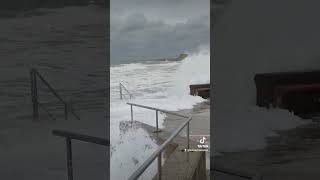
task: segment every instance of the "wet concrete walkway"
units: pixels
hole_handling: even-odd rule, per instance
[[[161,163],[162,161],[161,179],[166,180],[176,179],[177,180],[193,179],[193,176],[195,180],[200,180],[205,179],[205,156],[204,152],[182,152],[186,148],[187,142],[187,138],[178,135],[167,147],[162,154]],[[126,122],[121,122],[122,126],[131,127],[137,127],[142,128],[147,131],[150,137],[156,144],[160,145],[172,135],[172,133],[167,131],[163,128],[161,132],[155,133],[155,127],[146,124],[138,121],[133,121],[133,123],[130,121],[124,121]],[[197,143],[191,140],[190,143],[190,148],[196,148]],[[155,180],[158,179],[156,175],[153,179]]]
[[[190,116],[194,117],[193,118],[190,123],[190,139],[191,139],[196,142],[197,146],[199,143],[200,145],[199,140],[204,137],[206,138],[208,147],[210,147],[210,100],[208,100],[201,103],[194,105],[192,109],[188,109],[179,111],[177,112],[183,114]],[[165,129],[169,131],[173,131],[186,120],[183,118],[171,115],[167,115],[167,118],[165,119],[163,124]],[[210,179],[210,175],[209,171],[210,167],[210,149],[208,149],[208,150],[205,154],[206,159],[207,179]],[[185,130],[180,133],[184,136],[186,135],[186,131]]]

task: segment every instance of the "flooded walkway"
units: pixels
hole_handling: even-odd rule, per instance
[[[165,149],[162,154],[161,159],[162,164],[161,177],[163,179],[182,179],[180,180],[188,179],[196,176],[194,175],[202,172],[200,171],[205,171],[205,163],[200,159],[204,159],[205,157],[203,152],[182,152],[186,147],[187,141],[186,137],[177,136]],[[163,129],[161,132],[155,133],[155,129],[154,127],[138,121],[134,121],[133,123],[129,122],[122,122],[122,127],[126,127],[126,129],[131,128],[141,128],[147,131],[151,139],[159,146],[173,134]],[[157,179],[157,175],[158,171],[156,167],[153,166],[158,163],[156,158],[151,166],[153,170],[148,172],[149,175],[143,175],[142,178],[145,179]],[[191,140],[190,143],[190,148],[195,148],[197,144],[196,142]],[[204,172],[201,177],[199,175],[200,179],[204,179]]]
[[[190,139],[191,139],[198,144],[199,144],[199,140],[204,137],[207,138],[207,143],[209,148],[210,146],[210,100],[200,103],[196,104],[192,109],[188,109],[179,111],[179,113],[187,115],[193,117],[190,123]],[[174,129],[180,125],[184,120],[183,118],[178,117],[170,115],[168,115],[163,124],[164,128],[169,130],[170,131],[174,131]],[[210,175],[209,171],[210,167],[210,149],[206,152],[205,153],[206,159],[207,179],[210,179]],[[187,132],[183,131],[182,130],[182,135],[185,136]]]
[[[121,121],[119,125],[119,137],[114,137],[114,138],[111,144],[111,156],[113,160],[111,175],[111,177],[116,177],[120,179],[126,179],[140,167],[156,150],[158,148],[187,120],[184,118],[178,118],[169,114],[165,114],[167,115],[161,127],[161,132],[155,133],[156,127],[144,123],[140,116],[137,116],[137,109],[135,109],[136,114],[135,114],[133,123],[130,121]],[[192,177],[195,173],[203,175],[209,170],[209,152],[183,152],[187,147],[186,127],[180,133],[165,149],[162,154],[162,179],[172,179],[173,177],[182,179],[186,179],[188,177]],[[199,136],[192,136],[197,132],[203,134],[210,133],[207,131],[200,131],[205,129],[209,130],[209,101],[195,105],[193,109],[179,111],[180,114],[189,115],[193,115],[193,119],[190,123],[190,149],[196,149],[199,143]],[[140,179],[155,179],[158,172],[157,166],[158,162],[157,157],[140,177]],[[117,171],[125,168],[127,171],[121,173]],[[203,177],[199,179],[204,179],[207,177]],[[114,128],[114,132],[118,131]]]

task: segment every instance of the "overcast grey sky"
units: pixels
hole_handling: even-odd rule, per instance
[[[128,60],[153,59],[169,57],[175,57],[183,51],[191,53],[198,51],[199,46],[205,46],[209,47],[210,37],[210,5],[209,0],[111,0],[111,43],[111,64],[123,62],[128,62]]]

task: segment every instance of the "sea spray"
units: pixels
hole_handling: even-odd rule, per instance
[[[258,16],[250,16],[248,12],[244,12],[241,7],[245,7],[248,5],[241,2],[234,2],[239,4],[228,7],[228,11],[223,14],[215,26],[213,65],[212,71],[213,75],[212,81],[214,85],[212,101],[213,107],[213,118],[211,131],[213,135],[212,140],[214,148],[221,151],[233,151],[252,150],[264,148],[266,144],[265,138],[270,135],[274,135],[274,130],[292,128],[311,121],[304,121],[287,110],[258,108],[255,104],[256,98],[256,91],[254,79],[255,74],[260,73],[282,72],[311,70],[319,67],[319,62],[310,56],[314,50],[312,43],[304,44],[306,41],[297,40],[298,29],[296,33],[291,33],[288,39],[287,24],[278,22],[274,27],[274,21],[255,21],[261,17],[266,17],[262,7],[267,4],[255,3],[259,10],[251,9]],[[296,54],[299,43],[292,43],[291,40],[296,41],[303,42],[304,46],[303,50],[307,53]],[[283,13],[280,8],[276,13],[272,13],[272,17],[276,20],[279,14]],[[292,22],[292,27],[296,24]],[[290,27],[290,31],[295,29]]]
[[[279,109],[272,109],[260,108],[255,105],[256,92],[253,78],[256,73],[280,71],[278,68],[274,68],[270,65],[267,67],[255,62],[251,63],[249,59],[242,59],[242,60],[231,58],[224,58],[213,63],[213,79],[214,85],[212,101],[213,101],[213,127],[211,131],[213,135],[212,139],[214,143],[214,149],[222,152],[252,150],[261,149],[267,146],[265,138],[272,134],[274,136],[274,130],[281,130],[290,129],[306,123],[310,123],[310,120],[303,120],[287,110]],[[288,71],[290,68],[286,68]]]
[[[218,110],[217,109],[213,115],[214,119],[213,124],[214,128],[211,129],[213,136],[214,150],[221,152],[232,152],[262,149],[267,145],[265,139],[266,137],[278,135],[273,130],[285,130],[290,129],[295,127],[309,122],[310,121],[303,121],[292,113],[282,109],[268,109],[252,106],[248,107],[246,111],[241,110],[229,112],[226,111],[224,112]]]
[[[243,59],[241,62],[232,58],[228,59],[218,60],[213,65],[213,81],[215,85],[213,91],[213,127],[211,131],[213,135],[212,139],[214,143],[214,150],[225,152],[235,152],[240,151],[262,149],[267,146],[265,138],[271,135],[275,135],[274,130],[281,130],[290,129],[306,123],[310,123],[310,120],[303,120],[287,110],[281,109],[272,109],[260,108],[255,105],[256,92],[253,78],[256,73],[267,72],[273,72],[273,69],[278,71],[280,69],[274,68],[270,65],[268,67],[255,63],[250,63],[250,60]]]
[[[188,95],[189,93],[189,85],[194,84],[206,84],[210,83],[210,53],[208,49],[202,48],[197,53],[191,54],[185,59],[181,62],[181,64],[178,68],[176,73],[174,77],[174,88],[171,90],[172,94]]]
[[[125,179],[146,160],[158,146],[148,137],[148,133],[140,129],[129,129],[124,135],[119,129],[122,121],[130,121],[130,107],[125,102],[131,102],[159,108],[171,111],[176,111],[184,109],[190,109],[197,103],[204,101],[201,97],[191,96],[188,89],[189,85],[195,83],[205,83],[209,82],[209,51],[201,51],[198,53],[192,54],[186,59],[181,62],[138,63],[124,64],[110,67],[110,92],[111,96],[110,113],[111,163],[111,177],[121,177],[117,179]],[[150,110],[134,107],[134,119],[155,127],[155,112]],[[123,83],[133,96],[133,99],[124,99],[120,100],[119,95],[119,82]],[[163,122],[166,116],[164,113],[159,113],[159,127],[163,129]],[[152,165],[151,170],[155,170],[156,167]],[[125,167],[126,171],[122,171]]]

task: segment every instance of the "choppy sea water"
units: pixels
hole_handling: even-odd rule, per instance
[[[105,48],[106,49],[104,25],[100,14],[104,11],[98,7],[71,7],[59,9],[41,9],[44,14],[40,16],[0,19],[0,42],[1,46],[0,53],[1,57],[0,70],[3,75],[0,78],[0,112],[4,117],[15,118],[30,116],[29,108],[31,103],[30,92],[30,69],[35,67],[65,100],[74,102],[76,109],[90,109],[101,108],[104,102],[98,99],[106,94],[106,89],[105,85],[107,72]],[[39,99],[41,103],[55,104],[52,108],[58,108],[59,104],[44,84],[39,81]]]
[[[0,18],[0,25],[0,73],[0,110],[1,116],[0,125],[0,156],[1,162],[0,179],[49,179],[62,179],[66,178],[65,157],[65,144],[63,139],[53,136],[51,130],[57,128],[62,128],[72,131],[80,131],[85,134],[104,137],[108,132],[104,115],[106,111],[107,71],[108,73],[106,54],[107,45],[106,40],[105,9],[94,6],[72,7],[53,9],[40,9],[41,15],[13,18]],[[107,148],[81,143],[74,143],[74,153],[75,171],[74,175],[76,179],[87,179],[91,178],[102,179],[106,178],[107,158]],[[39,120],[34,121],[32,117],[30,90],[30,68],[36,68],[65,101],[73,102],[73,107],[80,117],[81,121],[75,120],[71,115],[69,120],[65,121],[63,115],[63,106],[38,78],[38,85],[39,101],[57,120],[53,120],[41,107]]]
[[[56,150],[50,146],[52,135],[50,134],[51,124],[46,124],[44,129],[41,124],[35,129],[29,125],[32,121],[32,115],[30,91],[30,68],[36,68],[48,81],[65,100],[73,102],[75,110],[88,121],[78,121],[80,125],[90,132],[94,132],[90,125],[94,123],[101,126],[98,131],[104,130],[108,131],[103,125],[105,118],[100,121],[92,120],[86,112],[101,112],[105,110],[106,96],[107,76],[106,57],[105,50],[107,45],[105,35],[105,17],[100,15],[106,11],[95,7],[70,7],[61,9],[43,9],[45,13],[39,16],[3,19],[0,20],[1,27],[0,31],[1,47],[0,52],[1,58],[5,60],[0,62],[1,71],[4,75],[0,77],[0,112],[2,116],[0,131],[1,135],[0,143],[1,153],[7,169],[15,170],[17,174],[9,174],[5,169],[0,172],[0,177],[7,179],[14,179],[18,177],[30,177],[30,179],[58,179],[65,176],[65,169],[58,169],[64,165],[64,151]],[[189,64],[192,58],[184,62],[148,62],[118,65],[110,67],[110,97],[111,107],[110,111],[111,137],[111,177],[118,179],[125,179],[154,151],[157,146],[148,136],[147,132],[140,129],[128,132],[121,137],[121,122],[130,119],[130,110],[126,104],[127,101],[143,104],[173,111],[192,108],[194,104],[203,101],[201,98],[189,96],[187,92],[189,83],[197,83],[199,79],[207,82],[208,78],[191,79],[194,77],[203,77],[196,74],[203,70]],[[59,102],[48,90],[43,84],[39,83],[39,99],[52,114],[62,120],[63,108]],[[155,122],[155,113],[141,109],[134,109],[134,117],[138,120],[154,126]],[[119,101],[118,82],[123,83],[133,95],[134,99]],[[30,168],[28,172],[20,172],[24,169],[23,165],[17,167],[14,161],[18,154],[26,163],[33,157],[39,157],[33,160],[34,168]],[[104,168],[100,160],[96,161],[83,156],[93,164],[90,169],[94,172]],[[76,172],[80,179],[86,179],[88,167],[84,165]],[[42,120],[51,119],[44,111],[40,110],[40,116]],[[18,150],[29,146],[32,151],[21,154]],[[28,134],[32,131],[33,143],[28,143]],[[166,115],[160,114],[160,128]],[[38,150],[43,142],[47,142],[40,153]],[[22,132],[15,137],[11,136],[12,132]],[[48,157],[48,152],[57,153],[53,156]],[[39,138],[38,133],[47,133]],[[90,152],[96,151],[94,146]],[[63,144],[56,147],[64,148]],[[151,168],[150,175],[154,173]],[[62,121],[54,121],[58,124]],[[84,150],[84,154],[89,154]],[[9,152],[10,149],[15,151]]]

